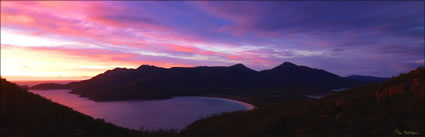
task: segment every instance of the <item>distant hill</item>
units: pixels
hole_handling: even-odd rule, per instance
[[[424,92],[425,78],[424,68],[418,68],[418,69],[383,82],[376,84],[371,84],[366,86],[353,88],[342,92],[335,93],[319,100],[301,101],[288,101],[277,104],[267,105],[252,111],[244,112],[235,112],[222,114],[196,121],[182,131],[182,135],[188,137],[285,137],[423,137],[425,133],[424,126]]]
[[[360,81],[344,78],[323,70],[311,68],[304,66],[300,66],[286,62],[272,69],[259,72],[248,68],[242,64],[238,64],[227,67],[208,67],[204,66],[196,67],[175,67],[167,69],[148,65],[143,65],[136,69],[117,68],[112,70],[109,70],[88,80],[73,83],[62,86],[73,90],[71,92],[97,101],[124,100],[131,99],[155,99],[168,98],[174,96],[199,96],[214,95],[259,97],[260,96],[285,96],[300,95],[317,92],[329,92],[331,89],[353,87],[364,83]],[[42,87],[40,84],[30,88]],[[59,86],[52,85],[53,89]]]
[[[30,87],[30,89],[39,90],[48,90],[63,89],[71,89],[68,84],[64,85],[65,84],[49,83],[44,83],[42,84],[38,84],[34,86]]]
[[[268,70],[261,71],[260,73],[265,82],[265,89],[272,87],[274,92],[295,92],[308,93],[322,91],[327,91],[332,89],[341,88],[347,88],[359,85],[363,83],[356,80],[347,79],[321,69],[317,69],[304,66],[299,66],[289,62],[284,62],[284,63],[272,69]]]
[[[350,75],[352,76],[348,76],[345,78],[352,79],[366,82],[375,83],[384,81],[389,79],[391,78],[376,77],[368,76],[354,75]]]
[[[174,134],[170,132],[142,132],[119,127],[109,123],[105,123],[102,119],[94,119],[65,106],[52,102],[38,95],[31,93],[20,87],[1,78],[1,88],[0,93],[1,97],[0,118],[1,125],[0,126],[0,136],[3,137],[159,137],[174,136]]]

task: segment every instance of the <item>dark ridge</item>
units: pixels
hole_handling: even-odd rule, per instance
[[[126,100],[131,99],[150,99],[167,98],[175,96],[241,96],[247,98],[254,98],[276,96],[276,97],[289,98],[288,96],[301,96],[308,94],[319,92],[328,92],[332,89],[341,88],[347,88],[362,84],[362,83],[355,80],[346,79],[322,70],[302,66],[298,66],[292,63],[286,62],[277,67],[259,72],[251,69],[242,64],[237,64],[227,67],[209,67],[205,66],[195,67],[176,67],[168,69],[147,65],[142,65],[136,69],[131,69],[119,68],[107,71],[88,80],[76,83],[72,87],[72,93],[98,101]]]
[[[286,69],[299,67],[295,64],[290,62],[285,62],[279,65],[272,69]]]
[[[230,68],[244,71],[255,71],[256,73],[256,71],[249,68],[244,65],[239,63],[240,64],[236,64],[228,67]]]
[[[236,64],[229,67],[233,68],[248,68],[246,66],[240,63],[238,64]]]
[[[43,84],[39,84],[31,87],[28,89],[39,90],[48,90],[63,89],[72,89],[68,86],[63,84],[51,83],[45,83]]]
[[[136,69],[141,70],[147,70],[160,69],[164,69],[164,68],[153,66],[155,65],[142,65],[140,66]]]
[[[352,75],[345,78],[357,80],[368,82],[374,83],[379,82],[380,82],[390,79],[390,78],[377,77],[369,76],[356,75]]]

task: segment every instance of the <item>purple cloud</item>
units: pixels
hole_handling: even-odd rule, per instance
[[[1,14],[2,20],[1,24],[2,33],[11,30],[20,34],[89,44],[85,49],[97,48],[102,50],[135,55],[130,58],[133,62],[142,61],[150,62],[154,65],[163,65],[168,63],[179,64],[186,66],[209,65],[227,65],[242,63],[257,70],[269,69],[285,61],[290,61],[295,63],[324,69],[342,75],[356,74],[390,76],[404,71],[401,66],[412,69],[419,64],[406,63],[424,58],[424,1],[399,2],[395,1],[383,2],[352,1],[348,2],[320,1],[321,2],[271,1],[264,2],[246,1],[231,2],[223,1],[207,1],[185,2],[173,1],[169,2],[137,1],[116,2],[102,1],[100,2],[2,2]],[[59,44],[56,46],[73,47],[69,44]]]

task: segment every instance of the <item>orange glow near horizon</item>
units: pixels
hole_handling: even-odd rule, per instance
[[[121,60],[119,58],[133,56],[125,53],[112,55],[106,54],[88,55],[80,54],[79,51],[65,50],[55,50],[39,48],[26,48],[2,45],[1,56],[1,75],[2,77],[12,81],[53,80],[83,80],[104,72],[104,71],[118,67],[127,68],[136,68],[141,64],[158,64],[164,67],[172,67],[176,64],[167,64],[156,62],[149,62],[129,61]],[[96,53],[101,51],[92,51]],[[184,65],[176,65],[177,66],[186,66]],[[119,66],[115,64],[120,64]]]
[[[23,81],[46,80],[83,80],[104,72],[104,71],[118,67],[127,68],[136,68],[142,64],[158,64],[162,67],[183,66],[187,65],[170,64],[166,64],[158,62],[147,62],[124,60],[126,58],[132,57],[132,54],[124,53],[117,54],[105,53],[101,53],[104,51],[98,50],[92,50],[90,54],[83,54],[80,50],[70,49],[65,50],[61,49],[55,50],[49,48],[31,47],[19,47],[15,46],[1,45],[1,76],[11,81]],[[88,52],[87,48],[83,51]]]
[[[80,80],[87,79],[108,70],[116,67],[135,68],[142,64],[158,64],[164,67],[169,67],[173,65],[156,62],[127,60],[131,58],[136,55],[129,53],[122,53],[114,51],[108,51],[100,49],[69,48],[60,47],[59,45],[69,44],[73,44],[72,42],[55,40],[20,34],[13,33],[2,30],[1,59],[1,77],[11,81],[25,81],[48,80]],[[43,46],[40,45],[49,45],[49,47]]]
[[[132,68],[136,68],[143,64],[154,65],[165,68],[178,66],[183,67],[193,66],[183,60],[210,60],[218,57],[206,57],[214,52],[188,46],[180,46],[168,43],[178,43],[185,40],[181,40],[170,32],[165,26],[161,26],[148,22],[144,23],[129,21],[116,20],[108,17],[112,15],[125,13],[122,8],[113,6],[115,4],[104,2],[89,2],[85,3],[75,2],[7,2],[1,1],[1,77],[13,81],[56,80],[78,80],[87,79],[103,72],[117,67]],[[118,32],[122,33],[126,35],[114,35]],[[146,29],[147,31],[141,30],[140,28]]]
[[[106,62],[96,61],[96,59],[83,59],[83,57],[74,56],[69,53],[60,51],[52,51],[40,49],[36,49],[16,47],[8,47],[2,45],[1,58],[1,76],[9,80],[37,80],[35,79],[43,80],[47,80],[64,79],[69,80],[82,79],[99,74],[108,69],[115,67],[116,66],[111,66],[112,62],[108,63]],[[136,67],[137,65],[129,62],[125,64],[121,62],[120,64],[124,64],[119,67]]]

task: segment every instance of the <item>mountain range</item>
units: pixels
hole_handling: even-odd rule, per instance
[[[47,83],[33,86],[31,89],[71,89],[72,93],[98,101],[124,100],[133,99],[161,99],[176,96],[227,96],[250,97],[277,97],[300,96],[315,93],[327,93],[333,89],[342,88],[348,88],[368,83],[369,81],[365,81],[349,78],[342,77],[324,70],[297,65],[289,62],[285,62],[269,70],[257,71],[253,70],[247,67],[242,64],[238,64],[226,67],[209,67],[205,66],[193,67],[182,67],[164,68],[148,65],[142,65],[136,69],[118,68],[109,70],[90,79],[63,85],[59,84]]]
[[[424,126],[424,81],[425,71],[423,67],[379,83],[365,85],[338,92],[317,100],[284,100],[280,103],[266,105],[250,111],[239,111],[219,114],[196,121],[179,133],[168,131],[153,131],[149,132],[132,130],[121,128],[100,119],[94,119],[64,106],[50,101],[38,95],[29,92],[3,79],[1,80],[0,101],[1,135],[6,137],[25,136],[62,136],[95,137],[99,136],[148,137],[164,136],[177,137],[280,137],[294,137],[298,136],[309,137],[358,137],[362,136],[373,137],[420,137],[425,133]]]

